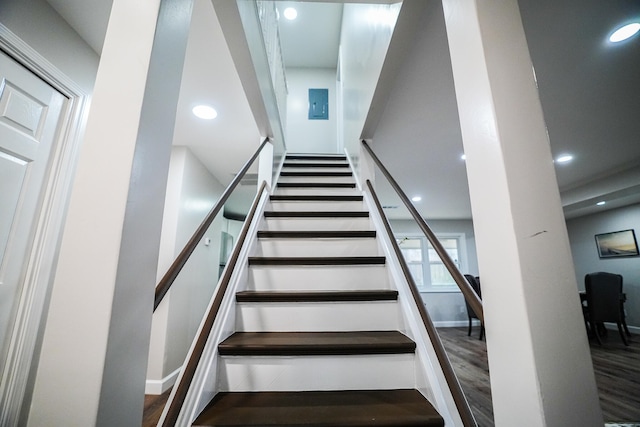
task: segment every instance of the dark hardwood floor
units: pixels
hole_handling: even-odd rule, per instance
[[[625,347],[616,331],[608,331],[608,335],[602,347],[592,340],[590,346],[601,406],[605,422],[640,422],[640,336],[634,335],[631,339],[629,347]],[[479,329],[475,326],[471,337],[467,337],[467,327],[463,328],[439,328],[438,331],[474,414],[480,427],[494,426],[486,348],[486,342],[478,340]]]
[[[142,427],[156,427],[161,415],[166,402],[167,401],[171,391],[171,388],[161,395],[145,395],[144,406],[144,413],[143,418]]]
[[[601,348],[595,341],[591,341],[591,352],[604,418],[608,422],[640,422],[640,336],[634,334],[629,346],[625,347],[616,331],[609,331],[607,339]],[[468,337],[466,328],[438,328],[441,338],[478,423],[479,427],[489,427],[494,426],[486,347],[486,342],[478,340],[479,329],[475,326],[472,337]],[[145,396],[143,427],[155,427],[170,392],[170,390],[160,396]]]

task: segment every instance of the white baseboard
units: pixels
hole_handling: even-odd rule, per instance
[[[605,322],[604,324],[607,329],[617,331],[617,324],[613,323]],[[640,334],[640,327],[634,326],[628,326],[629,331],[633,334]]]
[[[468,327],[468,320],[458,320],[454,321],[435,321],[433,322],[435,327]],[[481,323],[477,320],[473,320],[472,322],[472,326],[479,326],[480,324]]]
[[[173,372],[167,376],[160,380],[146,380],[145,389],[145,394],[152,395],[161,395],[167,390],[174,385],[180,371],[183,367],[180,367]]]

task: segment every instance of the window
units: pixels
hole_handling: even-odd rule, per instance
[[[420,288],[424,287],[424,274],[423,270],[424,266],[423,259],[423,238],[413,238],[405,237],[397,240],[404,258],[408,265],[409,269],[416,284]]]
[[[425,237],[402,237],[397,240],[405,260],[420,291],[429,292],[453,292],[459,290],[455,282],[435,250]],[[437,235],[440,242],[458,269],[463,272],[466,268],[464,239],[464,234]]]

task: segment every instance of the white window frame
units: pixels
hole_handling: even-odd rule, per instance
[[[422,273],[423,275],[422,286],[418,285],[418,291],[428,293],[440,293],[461,292],[455,283],[449,286],[433,286],[431,283],[431,265],[435,263],[428,258],[428,239],[423,235],[408,234],[395,237],[398,242],[404,238],[409,239],[418,239],[421,241],[422,257]],[[466,237],[465,233],[437,233],[436,236],[439,239],[456,239],[459,259],[457,263],[460,270],[463,273],[468,270],[468,265],[466,241]]]

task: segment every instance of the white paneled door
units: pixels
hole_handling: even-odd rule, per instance
[[[0,51],[0,347],[0,367],[4,366],[7,351],[29,262],[43,197],[48,181],[48,175],[55,149],[55,143],[63,121],[67,98],[4,53]]]

